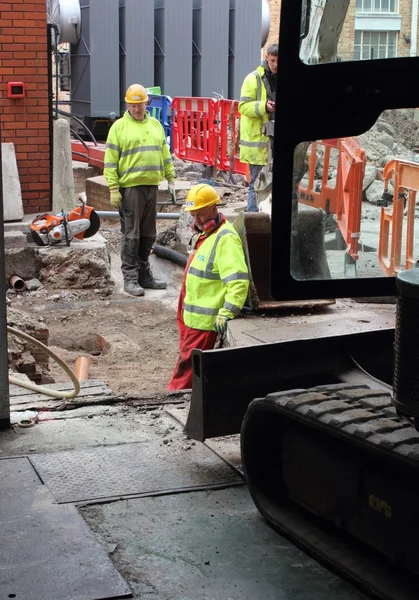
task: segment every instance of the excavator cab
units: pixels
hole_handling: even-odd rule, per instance
[[[413,244],[417,185],[414,147],[410,155],[393,157],[403,144],[394,138],[394,124],[388,122],[389,111],[403,110],[414,121],[419,100],[419,88],[416,84],[419,60],[415,55],[418,24],[412,20],[413,56],[405,56],[402,32],[394,28],[402,6],[389,0],[300,0],[282,0],[281,7],[275,123],[271,216],[264,214],[262,225],[241,223],[242,238],[252,246],[246,250],[251,263],[261,242],[269,256],[264,282],[265,302],[298,302],[346,298],[397,299],[394,322],[387,328],[361,332],[348,331],[340,335],[327,335],[327,329],[310,338],[207,351],[194,351],[193,389],[186,433],[197,440],[240,433],[242,460],[246,483],[258,509],[273,527],[374,597],[389,600],[414,600],[419,594],[419,521],[417,517],[419,461],[419,343],[419,277]],[[364,190],[367,167],[382,186],[374,203]],[[366,132],[381,129],[380,146],[368,146]],[[311,231],[305,222],[314,211],[318,223]],[[378,150],[386,141],[389,152],[381,162]],[[356,189],[355,213],[350,207],[349,196]],[[402,92],[390,81],[406,81]],[[323,206],[313,208],[323,191]],[[268,248],[262,230],[270,232]],[[389,30],[388,17],[397,17]]]

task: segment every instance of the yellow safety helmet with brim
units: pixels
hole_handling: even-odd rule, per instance
[[[138,84],[133,84],[126,90],[125,102],[129,104],[134,104],[147,103],[149,99],[147,93],[145,89],[142,85]]]
[[[199,184],[194,186],[189,190],[184,207],[183,207],[185,211],[193,211],[208,207],[220,203],[220,199],[216,191],[211,185],[207,184]]]

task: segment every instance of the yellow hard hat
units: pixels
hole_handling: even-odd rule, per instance
[[[142,85],[138,84],[133,84],[126,90],[125,102],[129,104],[137,104],[144,103],[148,102],[148,97],[147,93],[145,89]]]
[[[217,193],[211,185],[205,184],[199,184],[194,186],[189,190],[184,207],[184,211],[192,211],[197,210],[211,206],[220,203],[220,199]]]

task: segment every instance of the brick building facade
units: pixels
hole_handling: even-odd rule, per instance
[[[411,55],[412,49],[412,0],[351,0],[340,39],[338,50],[342,60],[353,60],[370,58],[407,57]],[[267,45],[278,40],[279,26],[280,0],[269,0],[271,15],[271,22],[270,33]],[[419,27],[417,27],[418,44],[415,55],[419,55]]]
[[[49,211],[51,207],[50,198],[50,145],[48,83],[48,70],[46,0],[13,0],[13,2],[0,2],[0,83],[1,103],[0,110],[2,142],[14,142],[22,192],[24,213],[33,213]],[[24,82],[26,90],[24,99],[11,99],[7,97],[8,81]]]

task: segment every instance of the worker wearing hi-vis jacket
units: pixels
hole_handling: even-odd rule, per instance
[[[249,164],[250,176],[247,212],[258,212],[254,184],[262,167],[268,163],[268,137],[263,133],[264,124],[273,117],[275,110],[275,102],[278,56],[278,44],[272,44],[268,49],[261,65],[254,71],[245,77],[240,94],[239,111],[241,116],[240,121],[240,161]]]
[[[240,312],[247,297],[249,285],[249,276],[241,240],[235,229],[218,210],[216,205],[220,202],[218,194],[211,185],[199,184],[190,189],[184,209],[190,212],[193,218],[193,228],[196,233],[192,251],[185,269],[179,300],[177,317],[180,334],[180,351],[178,360],[168,387],[171,390],[192,388],[192,349],[208,350],[214,348],[218,334],[224,334],[229,320],[234,319]]]
[[[121,252],[122,270],[124,281],[124,291],[135,296],[144,296],[144,288],[162,289],[166,287],[166,282],[155,278],[150,270],[149,258],[156,236],[157,200],[158,186],[165,177],[169,183],[169,191],[173,196],[175,172],[164,130],[160,122],[149,114],[147,110],[148,97],[145,88],[138,84],[133,84],[127,90],[125,100],[128,107],[122,118],[117,120],[111,127],[107,138],[104,162],[104,174],[110,190],[110,205],[119,211],[123,238]]]

